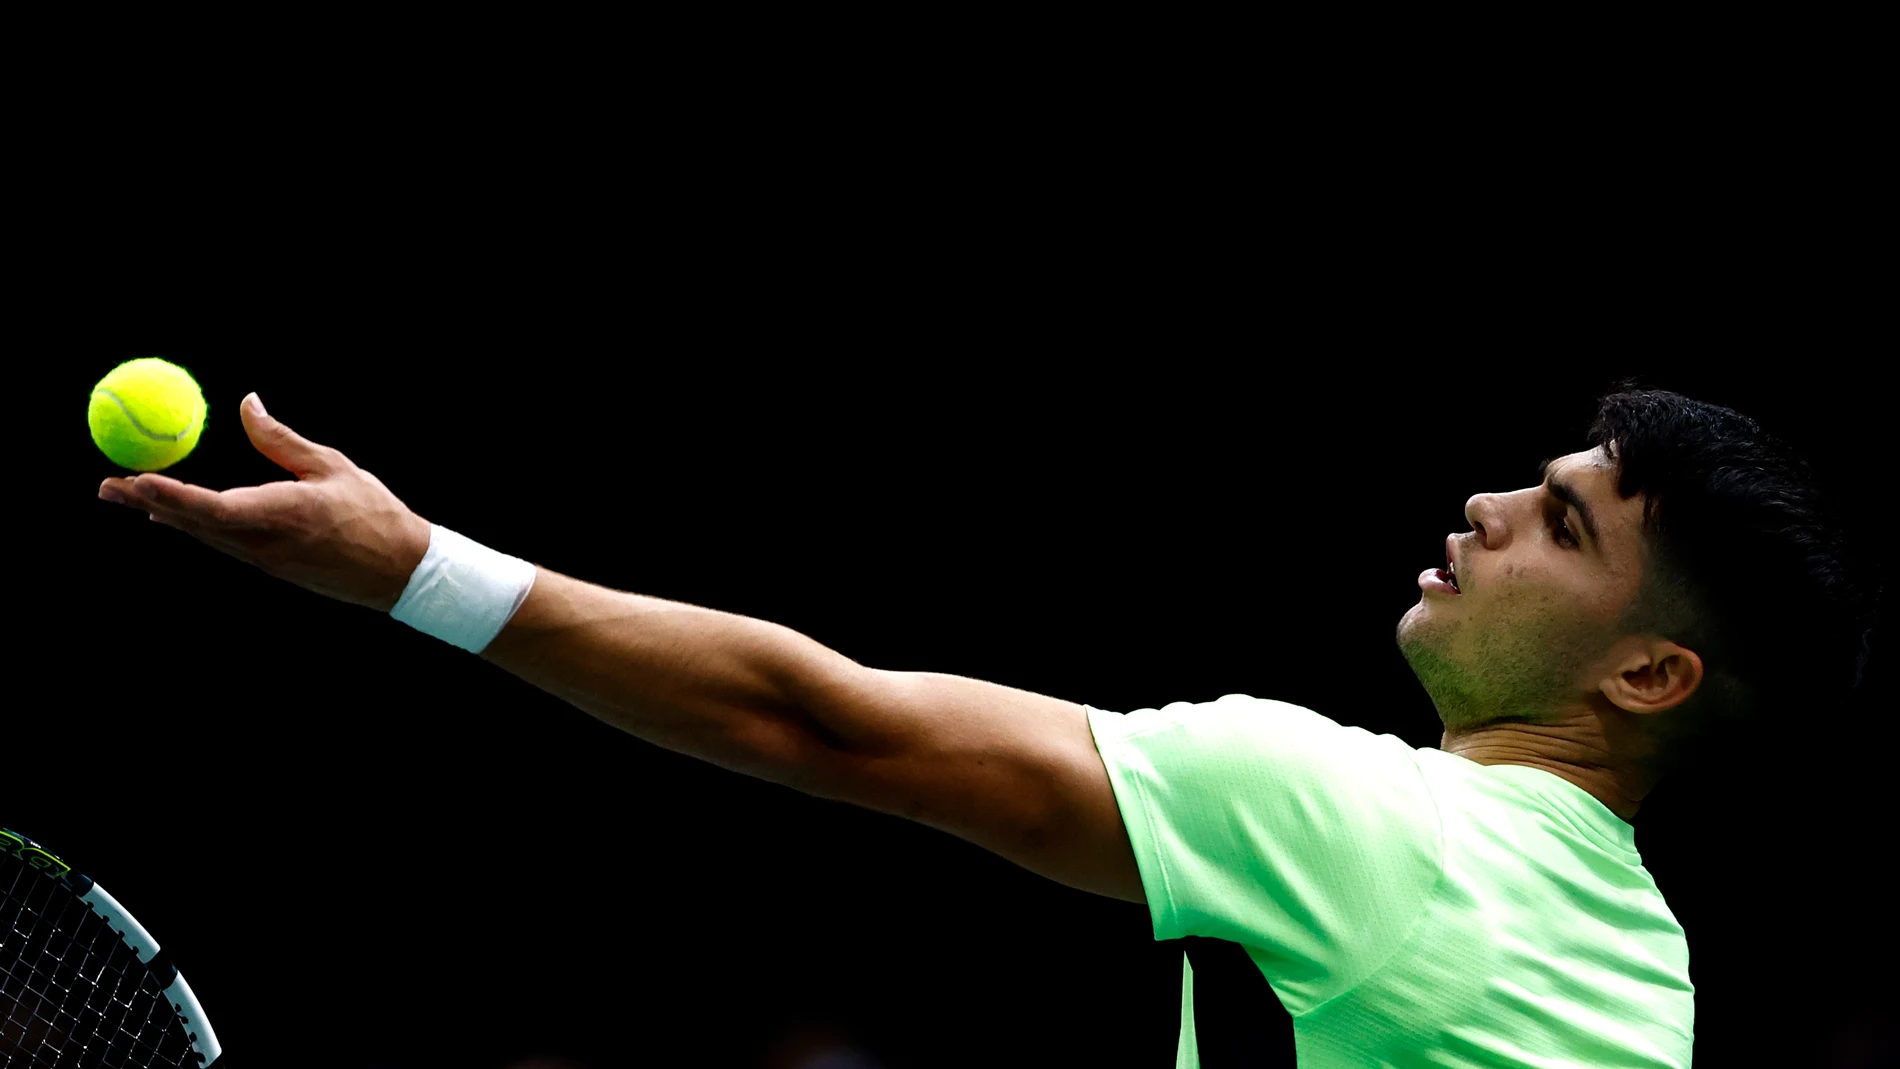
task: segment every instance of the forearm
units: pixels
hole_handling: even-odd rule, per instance
[[[642,739],[738,771],[820,794],[831,794],[836,785],[829,782],[856,745],[866,742],[876,728],[851,714],[847,696],[865,670],[842,655],[784,626],[746,617],[601,587],[539,567],[529,597],[480,656],[517,676]]]
[[[261,452],[298,478],[216,492],[153,473],[102,482],[100,497],[126,504],[273,575],[338,600],[386,611],[398,622],[482,657],[599,718],[658,745],[804,791],[930,824],[1072,886],[1141,902],[1144,888],[1087,709],[1077,704],[978,680],[942,674],[874,671],[780,625],[590,585],[481,545],[414,513],[376,478],[333,449],[310,442],[268,416],[251,396],[241,408],[245,429]]]

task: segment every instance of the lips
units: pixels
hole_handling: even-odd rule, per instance
[[[1453,536],[1447,538],[1446,545],[1447,567],[1426,570],[1420,574],[1418,581],[1420,588],[1428,594],[1446,597],[1459,597],[1462,593],[1460,583],[1456,575],[1458,548]]]

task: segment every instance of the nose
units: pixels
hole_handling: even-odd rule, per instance
[[[1508,535],[1500,502],[1496,494],[1476,494],[1467,500],[1464,510],[1465,518],[1477,534],[1479,544],[1486,549],[1496,549]]]

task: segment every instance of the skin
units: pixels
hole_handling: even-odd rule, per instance
[[[641,739],[739,772],[941,828],[1066,885],[1133,902],[1146,901],[1140,873],[1082,705],[974,679],[869,668],[778,624],[597,586],[538,566],[529,596],[481,657]],[[1640,500],[1617,500],[1606,453],[1561,457],[1551,477],[1571,481],[1599,515],[1596,539],[1542,487],[1473,497],[1466,505],[1473,532],[1458,541],[1462,596],[1426,594],[1399,624],[1399,642],[1446,723],[1442,748],[1482,764],[1513,763],[1543,768],[1579,785],[1627,821],[1650,788],[1651,724],[1691,694],[1702,677],[1698,656],[1658,636],[1619,634],[1615,622],[1641,583]],[[309,441],[269,416],[251,395],[239,415],[254,446],[296,478],[217,491],[157,474],[105,479],[98,494],[306,589],[383,612],[393,608],[430,545],[431,525],[337,449]],[[1583,540],[1576,549],[1552,539],[1560,512]]]
[[[1424,591],[1396,628],[1399,647],[1431,698],[1444,725],[1441,749],[1484,765],[1515,764],[1544,769],[1582,788],[1627,822],[1655,783],[1655,723],[1693,694],[1703,675],[1700,656],[1660,635],[1623,633],[1615,625],[1642,583],[1641,523],[1644,496],[1620,499],[1615,489],[1616,466],[1608,451],[1600,448],[1552,460],[1545,483],[1516,491],[1474,495],[1464,509],[1473,531],[1453,539],[1459,596]],[[1593,512],[1598,537],[1588,537],[1577,509],[1558,500],[1547,488],[1558,481],[1571,483]]]
[[[947,831],[1065,885],[1137,903],[1146,901],[1133,851],[1082,705],[983,681],[943,674],[872,669],[780,624],[599,586],[538,566],[529,596],[481,654],[484,660],[647,742],[813,795],[893,814]],[[258,450],[296,478],[218,491],[157,474],[105,479],[98,494],[306,589],[383,612],[392,610],[430,546],[432,526],[338,449],[309,441],[269,416],[251,395],[240,408],[242,426]]]
[[[268,415],[254,393],[240,405],[240,421],[258,451],[297,478],[219,492],[154,473],[104,479],[97,494],[102,500],[145,510],[151,520],[183,531],[274,576],[332,598],[386,612],[393,608],[430,544],[431,524],[404,505],[381,481],[334,448],[309,441]]]

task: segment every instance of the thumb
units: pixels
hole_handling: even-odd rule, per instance
[[[333,451],[309,441],[269,415],[254,391],[240,404],[240,417],[248,436],[257,450],[273,462],[301,478],[306,475],[328,473],[334,466],[332,462]]]

